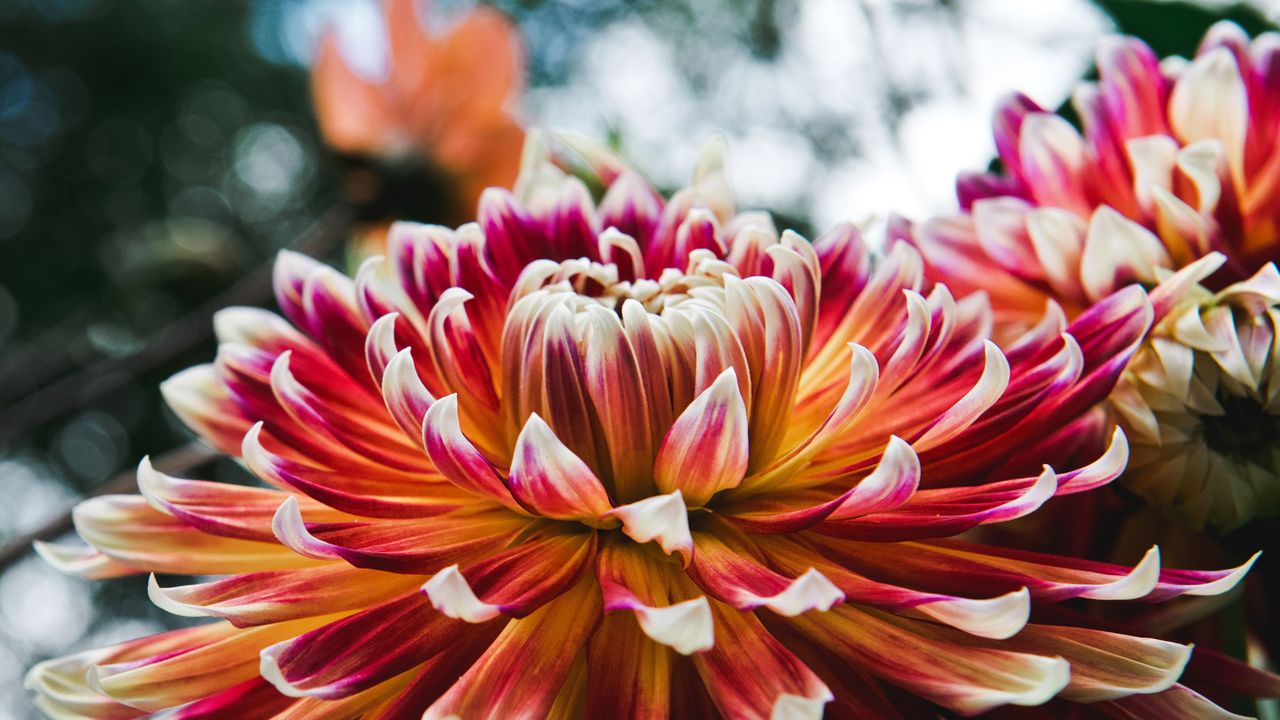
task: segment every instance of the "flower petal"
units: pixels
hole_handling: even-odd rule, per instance
[[[327,560],[342,559],[356,567],[408,574],[432,574],[451,564],[468,561],[503,547],[527,527],[527,520],[502,510],[486,515],[472,512],[439,516],[427,523],[417,519],[368,522],[306,523],[303,519],[296,499],[290,498],[280,505],[273,521],[273,529],[279,541],[303,557]]]
[[[473,623],[486,621],[502,613],[521,618],[571,588],[588,565],[595,547],[594,533],[552,531],[524,539],[520,545],[472,564],[462,570],[454,564],[438,572],[422,586],[435,608],[447,616]]]
[[[692,658],[720,712],[726,717],[762,720],[769,719],[820,720],[824,705],[833,698],[829,689],[816,675],[769,633],[753,614],[743,613],[718,602],[713,602],[711,611],[718,639],[716,646]]]
[[[706,598],[679,599],[693,594],[691,585],[667,565],[650,556],[645,549],[617,540],[604,545],[597,559],[596,574],[604,596],[604,610],[611,611],[624,609],[634,611],[640,626],[650,638],[685,655],[706,650],[714,644],[712,620]]]
[[[693,550],[693,544],[688,522],[688,511],[679,489],[669,494],[656,496],[615,508],[605,513],[605,517],[615,517],[623,523],[623,533],[639,543],[657,541],[665,553],[679,552],[687,565]]]
[[[524,513],[493,467],[463,433],[459,422],[457,396],[449,395],[432,404],[424,419],[422,431],[425,448],[433,464],[445,477],[459,487],[476,495],[493,499],[507,507]]]
[[[416,591],[329,623],[304,634],[293,633],[289,638],[260,650],[260,673],[283,694],[292,697],[342,698],[366,689],[384,680],[406,671],[455,646],[464,644],[468,637],[482,636],[493,637],[497,627],[478,628],[436,612],[424,596]]]
[[[612,507],[607,492],[597,477],[584,462],[559,440],[554,431],[536,413],[529,417],[516,441],[509,476],[509,486],[512,495],[527,508],[544,517],[561,520],[576,520],[591,524],[602,524],[601,519]]]
[[[333,616],[321,618],[308,618],[230,632],[221,637],[211,637],[204,643],[190,645],[183,651],[162,653],[139,659],[132,658],[118,662],[100,661],[90,668],[87,674],[88,684],[102,694],[138,708],[155,711],[198,700],[257,677],[256,653],[262,648],[272,643],[310,630]]]
[[[682,492],[688,506],[699,507],[706,504],[717,492],[738,486],[745,475],[748,463],[748,418],[734,369],[728,368],[680,414],[660,446],[654,468],[654,480],[660,493]]]
[[[845,661],[866,669],[882,679],[965,715],[977,714],[1007,704],[1030,706],[1043,704],[1057,694],[1067,685],[1070,676],[1069,663],[1061,658],[957,644],[931,637],[929,624],[845,605],[826,613],[811,613],[792,619],[794,626],[812,641],[821,642]]]
[[[423,720],[439,720],[452,717],[485,717],[533,718],[546,716],[570,671],[572,663],[582,650],[589,636],[599,623],[601,601],[592,581],[584,578],[574,589],[525,618],[511,621],[488,649],[450,689],[427,709]]]
[[[148,594],[154,605],[179,616],[223,618],[240,628],[364,608],[405,592],[422,582],[420,578],[353,568],[343,563],[333,563],[318,567],[284,571],[252,572],[197,584],[162,588],[152,574],[148,587]]]
[[[741,610],[751,610],[766,607],[783,616],[791,617],[810,610],[825,611],[845,600],[845,595],[820,572],[812,567],[790,569],[799,576],[793,579],[770,568],[761,560],[761,550],[745,536],[729,527],[711,525],[694,535],[696,552],[687,571],[692,580],[711,596]]]

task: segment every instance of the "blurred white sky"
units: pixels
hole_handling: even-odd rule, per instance
[[[766,206],[808,219],[820,229],[841,220],[879,218],[892,211],[915,217],[954,206],[953,181],[959,170],[984,168],[994,154],[989,118],[1000,96],[1017,88],[1049,108],[1061,104],[1088,67],[1097,38],[1112,30],[1109,20],[1088,0],[956,0],[947,11],[937,0],[805,0],[794,3],[796,14],[781,22],[780,53],[764,61],[725,33],[727,4],[692,1],[688,26],[675,33],[648,14],[622,14],[575,48],[565,84],[531,87],[521,111],[530,123],[602,138],[612,132],[621,137],[628,157],[658,183],[672,188],[685,182],[701,142],[712,132],[724,132],[730,140],[729,173],[744,206]],[[348,56],[373,76],[382,71],[384,58],[376,3],[313,0],[293,30],[292,46],[302,54],[318,29],[339,17]],[[432,15],[446,17],[465,3],[437,1]],[[1251,4],[1280,16],[1280,0],[1259,0]]]
[[[1050,107],[1062,102],[1087,66],[1096,39],[1111,29],[1107,20],[1087,0],[965,0],[948,13],[926,0],[810,0],[796,3],[797,14],[783,23],[779,55],[766,61],[753,57],[746,45],[718,36],[720,3],[695,3],[690,37],[673,37],[643,15],[622,15],[578,47],[566,84],[531,88],[522,109],[529,122],[599,137],[617,132],[629,157],[657,182],[672,187],[684,182],[701,141],[712,132],[724,132],[730,140],[730,174],[744,206],[767,206],[810,219],[819,229],[842,219],[861,219],[895,211],[915,216],[952,205],[952,182],[958,170],[984,167],[993,153],[988,119],[999,96],[1018,87]],[[370,3],[338,4],[317,0],[296,29],[300,41],[340,14],[346,53],[373,76],[382,71],[382,46],[376,6]],[[692,55],[709,60],[692,74],[682,64]]]
[[[1092,44],[1109,28],[1106,20],[1084,0],[985,0],[963,4],[955,17],[915,12],[904,3],[816,0],[800,4],[800,13],[785,31],[781,56],[774,63],[761,63],[742,50],[716,73],[724,81],[711,84],[712,99],[698,97],[682,79],[662,38],[637,20],[622,20],[600,35],[583,53],[580,71],[567,87],[537,88],[528,99],[528,115],[540,122],[599,136],[613,126],[620,130],[632,158],[661,183],[676,184],[685,176],[701,139],[717,129],[729,135],[731,179],[744,205],[764,205],[809,217],[819,229],[842,219],[860,219],[893,211],[914,215],[951,205],[953,178],[958,170],[985,166],[993,152],[988,120],[997,98],[1012,88],[1020,88],[1050,106],[1060,103],[1087,66]],[[822,155],[793,128],[842,120],[851,152]],[[909,109],[895,117],[892,99],[904,95],[913,98]]]

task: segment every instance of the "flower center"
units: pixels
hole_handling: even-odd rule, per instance
[[[770,276],[746,273],[708,249],[690,250],[681,268],[670,266],[654,277],[629,278],[616,264],[582,258],[557,262],[540,260],[527,267],[512,289],[502,335],[500,411],[505,446],[512,447],[531,416],[536,414],[563,444],[591,470],[616,502],[629,502],[656,495],[665,484],[655,464],[664,448],[670,458],[681,454],[682,440],[667,437],[687,409],[691,425],[708,424],[743,455],[733,461],[731,486],[774,457],[787,431],[786,413],[792,407],[808,338],[802,317],[813,316],[796,299],[814,296],[802,280],[812,276],[805,257],[787,247],[776,250],[779,271],[796,290]],[[800,280],[784,274],[792,267],[804,276]]]
[[[649,313],[656,315],[701,294],[700,288],[721,288],[726,274],[738,275],[736,268],[707,251],[699,250],[692,253],[686,271],[666,267],[657,279],[641,278],[634,280],[621,280],[618,266],[611,263],[603,263],[583,258],[541,265],[523,275],[513,294],[513,301],[538,293],[570,293],[574,295],[573,310],[583,313],[588,305],[597,304],[621,314],[623,304],[628,300],[635,300]]]
[[[1200,417],[1206,445],[1213,451],[1236,460],[1250,462],[1277,473],[1274,449],[1280,440],[1280,417],[1269,413],[1258,399],[1250,396],[1230,395],[1217,398],[1224,411],[1222,415],[1204,415]]]

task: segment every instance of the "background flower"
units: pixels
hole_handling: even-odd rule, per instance
[[[1237,25],[1222,22],[1208,32],[1195,59],[1158,61],[1152,50],[1136,38],[1110,37],[1098,50],[1099,81],[1081,85],[1073,99],[1084,133],[1022,95],[1012,96],[996,114],[996,142],[1005,172],[963,176],[956,187],[964,213],[932,219],[914,227],[899,221],[898,233],[920,246],[935,277],[964,292],[984,290],[991,298],[1000,324],[1010,333],[1033,322],[1049,302],[1073,316],[1128,283],[1142,283],[1153,290],[1157,322],[1149,345],[1114,396],[1119,419],[1135,444],[1135,461],[1126,474],[1130,487],[1197,527],[1207,524],[1226,532],[1255,516],[1280,511],[1280,406],[1275,406],[1272,358],[1276,351],[1271,315],[1280,285],[1274,262],[1280,255],[1276,174],[1280,165],[1274,108],[1280,105],[1280,36],[1266,34],[1251,43]],[[1217,289],[1236,283],[1218,295],[1196,288],[1198,282]]]
[[[517,28],[503,15],[490,7],[478,7],[461,14],[442,29],[423,24],[432,12],[414,0],[387,0],[383,5],[382,29],[389,54],[382,68],[384,77],[367,78],[344,57],[341,32],[334,28],[322,37],[312,70],[312,91],[319,128],[326,143],[355,164],[347,174],[346,190],[357,203],[375,207],[388,201],[383,195],[396,191],[385,186],[404,172],[395,165],[421,166],[422,170],[409,175],[419,181],[415,193],[436,192],[448,197],[439,209],[445,217],[467,219],[473,214],[481,192],[488,187],[510,187],[516,177],[524,131],[513,113],[524,85],[525,62]],[[385,243],[385,226],[373,231],[375,249]],[[422,187],[422,174],[434,178],[430,188]]]

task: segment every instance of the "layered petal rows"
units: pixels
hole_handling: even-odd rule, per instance
[[[1037,617],[1031,611],[1065,601],[1156,600],[1227,592],[1248,568],[1207,572],[1162,570],[1156,550],[1134,568],[1003,550],[956,538],[968,529],[1027,516],[1052,497],[1096,489],[1120,475],[1129,451],[1122,431],[1090,465],[1050,467],[1078,451],[1092,408],[1108,394],[1148,332],[1155,311],[1142,289],[1119,289],[1068,321],[1053,313],[1003,350],[988,340],[994,317],[981,296],[958,300],[940,283],[928,290],[922,257],[907,243],[873,256],[852,225],[837,226],[811,243],[760,214],[734,211],[713,145],[691,187],[665,200],[628,169],[589,153],[607,190],[596,204],[585,186],[534,151],[515,193],[487,190],[475,222],[455,229],[406,223],[393,227],[387,256],[368,260],[353,279],[305,257],[282,253],[276,267],[277,299],[285,319],[251,308],[226,310],[216,319],[220,346],[216,362],[180,373],[163,388],[172,408],[208,442],[243,461],[263,485],[243,487],[163,476],[143,461],[137,495],[88,500],[75,521],[88,548],[41,547],[52,563],[92,577],[140,573],[216,576],[185,586],[152,577],[152,600],[175,614],[215,618],[208,624],[41,664],[27,678],[45,709],[58,717],[191,717],[484,718],[721,716],[735,718],[907,717],[924,708],[970,715],[1005,706],[1079,701],[1123,715],[1134,695],[1171,709],[1206,700],[1177,684],[1191,648]]]
[[[930,275],[962,294],[983,290],[993,301],[998,337],[1011,338],[1037,322],[1048,304],[1074,318],[1125,285],[1139,283],[1150,289],[1157,325],[1114,399],[1115,417],[1135,444],[1135,460],[1125,478],[1130,487],[1196,527],[1232,530],[1256,515],[1280,512],[1280,412],[1275,404],[1273,325],[1280,241],[1280,36],[1265,34],[1251,41],[1238,26],[1224,21],[1208,31],[1194,59],[1159,58],[1141,40],[1110,37],[1097,50],[1098,82],[1081,84],[1073,98],[1083,131],[1022,95],[1010,96],[996,113],[995,138],[1004,172],[963,175],[956,185],[963,212],[919,223],[895,221],[895,233],[921,249]],[[1256,429],[1242,450],[1223,438],[1220,419],[1225,413]]]

